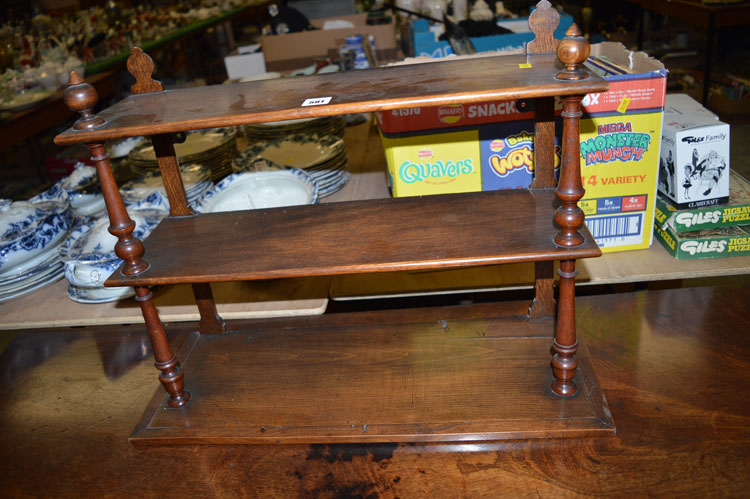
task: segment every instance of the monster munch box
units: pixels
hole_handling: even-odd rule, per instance
[[[652,240],[651,226],[654,215],[662,118],[665,98],[666,72],[662,63],[642,53],[628,51],[619,43],[607,42],[593,45],[586,66],[610,82],[610,90],[605,93],[587,95],[583,101],[584,114],[581,120],[581,175],[586,194],[579,203],[586,216],[586,224],[603,252],[648,248]]]

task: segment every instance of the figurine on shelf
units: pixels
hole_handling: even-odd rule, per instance
[[[471,20],[478,21],[491,21],[494,19],[494,15],[492,11],[484,0],[477,0],[473,5],[470,12],[469,16]]]

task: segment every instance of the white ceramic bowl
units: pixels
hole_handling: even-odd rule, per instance
[[[203,195],[196,203],[196,211],[202,213],[236,211],[318,203],[318,187],[308,174],[300,170],[288,169],[288,170],[235,173],[227,177]]]

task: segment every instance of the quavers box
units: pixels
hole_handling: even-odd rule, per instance
[[[670,215],[670,205],[660,198],[657,204],[655,217],[654,230],[656,237],[665,248],[669,252],[677,259],[696,259],[715,258],[750,254],[750,225],[737,225],[723,226],[685,232],[677,232],[672,224],[673,219]]]

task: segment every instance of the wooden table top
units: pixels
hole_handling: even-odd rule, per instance
[[[0,355],[0,427],[4,428],[0,445],[0,478],[5,496],[64,497],[98,496],[163,497],[179,494],[197,497],[496,497],[499,489],[509,497],[641,496],[646,495],[694,497],[745,496],[750,485],[750,390],[747,383],[750,367],[750,319],[750,288],[695,288],[580,297],[577,301],[578,330],[587,347],[617,428],[615,437],[426,445],[393,445],[171,446],[138,447],[128,444],[127,438],[159,384],[143,326],[127,326],[37,331],[20,334]],[[254,322],[255,327],[301,325],[371,324],[380,321],[450,320],[464,316],[490,316],[497,313],[497,303],[481,306],[323,315],[318,317]],[[195,324],[167,328],[177,349]]]

